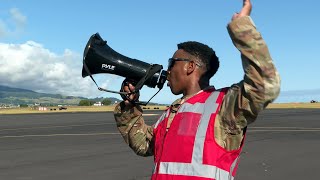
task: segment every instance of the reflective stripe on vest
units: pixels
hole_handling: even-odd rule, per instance
[[[157,127],[163,120],[169,116],[170,109],[167,110],[167,111],[163,113],[157,121],[154,126],[154,128],[158,128]]]
[[[214,91],[207,99],[204,103],[199,103],[191,104],[187,102],[183,103],[179,109],[177,113],[185,112],[189,112],[193,113],[202,114],[197,131],[195,137],[195,141],[193,147],[192,158],[191,163],[167,162],[160,162],[158,174],[169,175],[175,175],[188,176],[208,178],[214,179],[225,180],[233,180],[234,178],[232,175],[233,170],[239,158],[235,159],[230,168],[230,172],[213,165],[203,164],[203,153],[206,134],[210,119],[210,116],[216,112],[219,106],[216,102],[219,96],[220,91]],[[157,125],[167,117],[168,113],[164,113],[158,120]],[[158,173],[156,171],[157,167],[154,168],[154,173]]]
[[[162,162],[160,163],[159,174],[161,174],[180,175],[187,176],[194,176],[208,178],[222,180],[232,180],[235,178],[229,172],[219,168],[215,166],[202,164],[193,163],[186,163],[166,162]]]

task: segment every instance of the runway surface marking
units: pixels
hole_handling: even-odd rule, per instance
[[[64,136],[87,136],[104,135],[120,135],[120,133],[115,132],[113,133],[100,133],[84,134],[56,134],[40,135],[28,135],[12,136],[0,136],[0,139],[9,138],[17,138],[34,137],[47,137]]]
[[[120,135],[120,133],[116,132],[111,132],[109,133],[103,133],[79,134],[56,134],[38,135],[28,135],[10,136],[0,136],[0,139],[9,138],[18,138],[35,137],[47,137],[64,136],[89,136],[106,135]],[[249,130],[249,132],[320,132],[320,129],[290,129],[284,130],[278,129],[276,130]]]
[[[41,129],[56,128],[63,128],[74,127],[89,126],[93,126],[108,125],[112,124],[116,125],[116,122],[111,122],[113,123],[107,123],[91,124],[86,124],[76,125],[60,126],[42,126],[38,127],[22,128],[18,128],[4,129],[0,129],[0,133],[2,131],[13,131],[22,130],[37,129]],[[146,122],[149,120],[145,120]]]
[[[320,132],[320,128],[313,128],[297,127],[250,127],[249,126],[248,131],[253,132]]]
[[[0,129],[0,133],[2,131],[13,131],[20,130],[35,129],[41,129],[54,128],[58,128],[73,127],[89,126],[100,125],[112,124],[116,124],[115,122],[113,123],[106,123],[92,124],[88,124],[76,125],[60,126],[42,126],[38,127],[22,128],[6,129]]]
[[[315,130],[309,129],[301,130],[303,129],[296,130],[290,129],[292,130],[249,130],[249,132],[320,132],[320,130]]]
[[[299,127],[281,127],[275,126],[277,127],[248,127],[254,129],[255,128],[260,129],[264,128],[265,129],[270,129],[268,128],[275,129],[313,129],[320,130],[320,128],[313,128]]]

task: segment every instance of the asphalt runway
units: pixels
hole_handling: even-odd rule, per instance
[[[153,163],[153,157],[140,157],[134,154],[124,142],[117,130],[112,113],[53,113],[51,114],[0,115],[0,180],[132,180],[149,179],[152,171]],[[320,109],[268,109],[262,113],[254,124],[248,128],[246,142],[242,154],[236,180],[278,180],[288,179],[292,180],[311,179],[319,179],[317,174],[319,170],[320,150]],[[159,116],[146,116],[147,123],[152,124]],[[161,114],[161,111],[149,111],[145,113]]]

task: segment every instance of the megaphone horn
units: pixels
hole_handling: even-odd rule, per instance
[[[137,82],[136,86],[136,90],[140,90],[144,84],[149,87],[154,88],[157,86],[161,90],[166,80],[167,72],[163,69],[162,65],[156,64],[149,64],[140,60],[130,58],[120,54],[107,45],[107,42],[102,39],[98,33],[91,36],[84,50],[83,58],[83,62],[82,77],[90,76],[100,90],[105,90],[105,89],[99,87],[95,81],[92,76],[94,74],[105,73],[118,75],[135,81]],[[105,91],[122,94],[121,92],[107,90]]]

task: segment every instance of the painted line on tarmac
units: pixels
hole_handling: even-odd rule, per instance
[[[60,126],[44,126],[38,127],[22,128],[6,129],[0,129],[0,133],[2,131],[12,131],[21,130],[36,129],[41,129],[56,128],[74,127],[89,126],[99,125],[112,124],[116,124],[115,122],[113,123],[106,123],[92,124],[88,124],[76,125]]]
[[[120,135],[120,133],[113,132],[115,133],[100,133],[84,134],[56,134],[40,135],[28,135],[12,136],[0,136],[0,139],[11,138],[18,138],[35,137],[47,137],[64,136],[88,136],[105,135]]]
[[[83,134],[57,134],[39,135],[29,135],[11,136],[0,136],[0,139],[11,138],[19,138],[36,137],[48,137],[65,136],[89,136],[106,135],[120,135],[120,133],[115,132],[113,133],[101,133]],[[303,129],[305,130],[299,129],[295,130],[291,129],[287,130],[249,130],[249,132],[320,132],[320,130],[312,129]]]
[[[251,132],[320,132],[320,128],[313,128],[297,127],[249,127],[248,131]]]
[[[309,129],[316,130],[320,130],[320,128],[314,128],[300,127],[249,127],[249,129]]]
[[[300,129],[295,130],[293,129],[288,129],[286,130],[248,130],[248,132],[320,132],[320,130],[310,129],[304,129],[306,130]]]
[[[112,124],[116,125],[116,122],[111,122],[113,123],[106,123],[90,124],[86,124],[76,125],[60,126],[42,126],[38,127],[22,128],[18,128],[4,129],[0,129],[0,133],[2,131],[14,131],[23,130],[38,129],[42,129],[57,128],[61,128],[76,127],[89,126],[93,126],[108,125]],[[154,114],[157,115],[159,114]],[[144,120],[147,121],[149,120]]]

